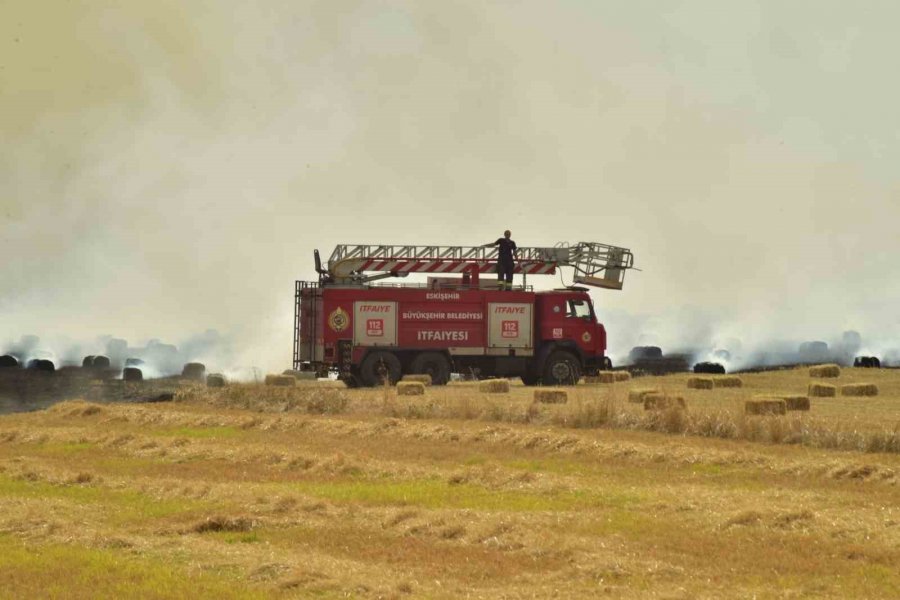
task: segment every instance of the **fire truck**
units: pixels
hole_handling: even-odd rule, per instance
[[[321,376],[334,371],[350,386],[371,386],[397,382],[405,374],[429,374],[434,385],[446,384],[454,373],[478,377],[520,377],[526,385],[563,385],[576,383],[582,375],[610,368],[605,327],[599,322],[587,286],[609,289],[622,289],[625,271],[633,267],[633,255],[628,249],[591,242],[519,249],[514,273],[522,275],[521,284],[503,291],[494,279],[479,277],[496,269],[498,249],[494,247],[359,245],[338,245],[323,266],[318,250],[313,253],[319,280],[295,282],[294,370],[315,371]],[[574,269],[573,285],[550,291],[535,291],[527,282],[528,276],[555,275],[563,266]],[[411,284],[382,281],[391,278],[402,278],[412,274],[427,274],[426,282]]]

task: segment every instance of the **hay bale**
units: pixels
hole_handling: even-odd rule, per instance
[[[0,357],[0,368],[14,368],[19,366],[19,362],[17,358],[11,355],[4,355]]]
[[[653,388],[640,388],[638,389],[634,389],[629,391],[629,402],[638,403],[643,403],[646,396],[654,394],[661,394],[660,390]]]
[[[408,396],[425,395],[425,384],[420,381],[401,381],[396,384],[397,395]]]
[[[783,400],[787,411],[810,411],[810,402],[809,397],[798,395],[784,395],[776,398]]]
[[[208,374],[206,382],[208,387],[216,388],[221,387],[225,387],[227,383],[225,376],[221,374]]]
[[[714,385],[714,381],[712,378],[700,377],[692,377],[687,379],[687,387],[693,389],[713,389]]]
[[[490,379],[479,382],[479,391],[485,393],[509,393],[509,381],[505,379]]]
[[[31,359],[27,364],[27,369],[32,370],[44,372],[55,372],[55,366],[53,362],[49,360],[43,359]]]
[[[206,368],[204,364],[196,362],[190,362],[183,365],[182,377],[201,380],[205,377]]]
[[[425,386],[432,386],[432,378],[430,374],[407,374],[402,376],[401,382],[417,382],[422,384]]]
[[[616,380],[615,376],[615,372],[611,371],[600,371],[597,375],[593,376],[585,376],[585,384],[591,384],[598,383],[605,384],[614,383]]]
[[[841,396],[878,396],[879,390],[876,384],[868,383],[857,383],[855,384],[846,384],[841,387]]]
[[[82,367],[85,368],[89,368],[93,366],[94,355],[88,355],[83,358]]]
[[[743,383],[741,378],[737,376],[724,376],[713,378],[714,387],[731,388],[738,388],[742,387]]]
[[[627,371],[614,371],[615,382],[631,381],[631,373]]]
[[[721,363],[705,362],[696,363],[693,367],[693,372],[696,374],[725,374],[726,371],[724,366]]]
[[[760,398],[752,400],[745,401],[745,413],[753,415],[784,415],[786,412],[786,404],[784,400],[775,398]]]
[[[881,368],[881,363],[879,357],[869,356],[857,356],[854,360],[854,367],[863,368]]]
[[[296,381],[295,377],[288,375],[280,375],[268,374],[265,378],[265,385],[270,386],[292,387],[296,385]]]
[[[837,390],[836,386],[830,384],[814,383],[810,383],[808,389],[808,397],[835,397]]]
[[[123,379],[126,381],[134,381],[134,382],[143,380],[143,375],[141,369],[134,367],[125,367],[123,371]]]
[[[565,390],[557,389],[534,389],[534,402],[545,403],[566,403],[568,399],[567,393]]]
[[[652,393],[644,396],[643,401],[643,406],[645,410],[663,410],[673,408],[686,409],[686,403],[683,397],[679,396],[671,396],[659,393]]]
[[[834,378],[839,377],[841,372],[840,367],[836,364],[823,364],[809,367],[809,373],[810,377],[823,378]]]
[[[92,366],[93,368],[100,369],[110,368],[111,363],[109,357],[101,355],[93,356]]]

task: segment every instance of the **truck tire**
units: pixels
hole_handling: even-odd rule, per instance
[[[536,375],[535,375],[530,368],[525,374],[521,375],[521,379],[524,385],[528,386],[532,386],[536,385],[540,382],[540,378]]]
[[[430,374],[433,385],[444,385],[450,380],[450,365],[448,360],[444,354],[436,352],[426,352],[415,355],[410,365],[410,372],[413,374]]]
[[[385,351],[375,351],[367,355],[360,365],[360,378],[363,385],[370,387],[384,384],[386,379],[388,384],[392,385],[399,381],[401,374],[401,365],[399,360],[393,353]]]
[[[560,350],[556,350],[549,355],[544,364],[542,383],[545,385],[573,385],[577,384],[581,377],[582,371],[579,360],[572,353]]]

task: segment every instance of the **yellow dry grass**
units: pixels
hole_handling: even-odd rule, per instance
[[[744,415],[744,403],[759,396],[801,396],[809,381],[805,369],[743,375],[743,388],[686,389],[687,374],[637,379],[624,386],[566,387],[567,404],[534,403],[535,388],[512,384],[507,394],[485,395],[474,385],[431,387],[426,396],[399,396],[397,388],[347,389],[321,382],[289,388],[235,384],[223,388],[185,387],[172,403],[151,404],[66,402],[44,411],[0,416],[0,597],[388,598],[661,597],[736,598],[758,597],[891,598],[900,586],[900,502],[900,371],[844,369],[844,382],[877,384],[881,395],[865,400],[840,397],[814,402],[807,412],[765,416]],[[662,398],[682,394],[691,409],[646,410],[628,399],[638,388],[654,388]]]

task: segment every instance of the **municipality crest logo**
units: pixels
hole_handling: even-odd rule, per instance
[[[328,322],[329,326],[333,331],[338,332],[344,331],[349,326],[349,317],[348,313],[339,307],[329,315]]]

